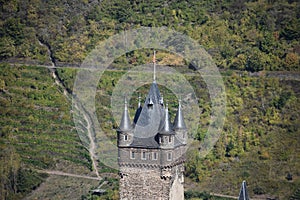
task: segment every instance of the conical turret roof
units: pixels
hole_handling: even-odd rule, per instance
[[[249,200],[249,198],[246,185],[246,181],[243,181],[242,184],[238,200]]]
[[[181,100],[179,100],[178,110],[177,111],[176,116],[174,120],[173,130],[174,129],[186,129],[186,125],[185,125],[183,113],[181,109]]]
[[[167,103],[166,106],[164,116],[161,122],[161,124],[160,128],[159,133],[164,134],[172,134],[173,132],[171,128],[172,128],[169,118],[168,105]]]
[[[119,128],[122,131],[127,131],[131,129],[132,127],[130,120],[128,109],[127,102],[127,100],[125,96],[124,109],[122,117]]]

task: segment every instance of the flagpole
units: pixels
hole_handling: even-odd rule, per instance
[[[153,73],[153,82],[156,82],[156,53],[154,49],[153,62],[153,68],[154,66]]]

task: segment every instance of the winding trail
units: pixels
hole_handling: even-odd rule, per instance
[[[89,115],[85,110],[79,101],[79,100],[74,97],[73,94],[68,91],[65,86],[62,80],[58,77],[56,69],[55,59],[52,56],[52,54],[51,49],[49,45],[44,43],[40,40],[39,39],[39,44],[46,47],[48,51],[50,62],[51,60],[51,68],[49,68],[51,74],[55,81],[56,86],[57,85],[63,89],[63,93],[67,98],[70,101],[72,101],[72,96],[74,104],[73,108],[80,110],[87,125],[85,127],[87,131],[89,140],[89,147],[88,149],[94,170],[97,177],[97,181],[102,179],[99,174],[98,168],[96,160],[96,153],[95,155],[96,145],[92,135],[94,135],[92,127],[92,121]],[[60,175],[58,173],[72,176],[76,176],[74,174],[70,174],[62,172],[55,171],[56,175]],[[78,177],[84,177],[86,176],[76,175]],[[50,172],[52,171],[47,171]]]
[[[89,150],[90,156],[92,161],[93,167],[95,170],[95,172],[98,178],[100,178],[100,176],[98,170],[97,164],[95,159],[96,157],[95,153],[96,145],[92,136],[92,131],[91,122],[89,118],[89,115],[87,115],[86,112],[82,112],[84,113],[84,118],[87,123],[86,130],[87,128],[88,133],[88,137],[90,141]]]

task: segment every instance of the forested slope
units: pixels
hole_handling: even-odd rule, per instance
[[[213,57],[219,68],[254,71],[267,70],[299,70],[300,36],[300,3],[296,1],[272,1],[255,1],[233,0],[224,2],[216,0],[210,1],[161,1],[157,0],[151,1],[123,1],[119,0],[107,1],[90,0],[60,1],[56,0],[50,1],[33,0],[29,1],[13,0],[15,1],[0,1],[1,12],[0,35],[1,39],[0,46],[0,59],[16,58],[28,60],[33,59],[40,63],[47,63],[49,60],[45,46],[41,46],[39,42],[45,43],[51,49],[53,59],[58,64],[75,63],[79,64],[92,49],[102,40],[121,31],[143,26],[157,27],[166,26],[183,33],[198,41]],[[136,57],[141,56],[136,53]]]

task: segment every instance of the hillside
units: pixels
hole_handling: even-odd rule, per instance
[[[247,73],[238,73],[234,71],[227,71],[222,73],[225,84],[227,98],[226,119],[222,134],[213,151],[204,160],[198,157],[197,150],[193,150],[188,153],[189,159],[186,166],[187,190],[198,190],[235,196],[239,190],[241,181],[247,179],[251,196],[261,196],[286,199],[294,193],[300,184],[299,173],[299,123],[299,94],[299,73],[295,73],[293,78],[276,78],[276,76],[283,77],[284,73],[277,74],[271,73],[258,76],[251,76]],[[97,115],[101,123],[101,127],[111,140],[116,140],[115,131],[110,128],[117,127],[117,123],[113,117],[110,100],[116,83],[127,71],[121,70],[108,70],[102,76],[96,98]],[[195,140],[201,142],[206,134],[210,119],[211,105],[205,82],[197,75],[192,76],[186,65],[181,67],[186,78],[194,88],[199,101],[199,105],[202,111],[200,118],[200,127],[195,135],[191,135]],[[163,87],[162,91],[165,99],[169,102],[171,119],[173,120],[177,105],[174,95],[171,91]],[[147,85],[136,90],[130,100],[130,113],[134,115],[137,102],[138,94],[146,94],[149,86]],[[68,83],[73,83],[71,74],[75,74],[73,69],[64,69],[57,73]],[[294,177],[291,181],[287,178],[289,173]],[[73,88],[72,84],[67,84],[66,87]]]
[[[189,151],[186,169],[187,183],[186,190],[198,190],[213,193],[218,193],[236,196],[242,180],[247,180],[251,197],[262,195],[286,200],[300,186],[299,171],[300,166],[299,147],[299,131],[300,117],[298,111],[300,107],[299,100],[299,81],[287,80],[263,76],[257,77],[251,77],[246,73],[239,75],[233,71],[222,76],[225,84],[227,99],[226,118],[221,137],[210,154],[204,158],[199,158],[197,146]],[[115,132],[110,130],[112,115],[110,108],[110,95],[114,89],[113,85],[123,72],[107,72],[102,77],[99,85],[97,113],[102,122],[102,127],[110,137],[116,139]],[[185,77],[193,86],[199,101],[199,105],[202,112],[200,116],[200,124],[196,135],[191,135],[195,141],[201,142],[206,134],[210,119],[211,105],[206,86],[202,79],[196,75],[191,77],[188,72]],[[163,88],[162,92],[170,107],[172,120],[174,119],[177,103],[172,92]],[[131,114],[135,114],[135,107],[137,103],[138,93],[143,94],[147,92],[148,87],[140,87],[131,99]],[[293,174],[293,179],[288,181],[288,174]]]
[[[71,107],[70,103],[63,94],[61,89],[55,84],[53,79],[49,70],[45,68],[26,66],[19,66],[1,65],[0,70],[1,90],[0,88],[1,121],[1,135],[0,139],[1,157],[0,167],[1,173],[1,199],[18,199],[27,194],[44,182],[48,176],[47,174],[36,170],[50,169],[57,170],[63,168],[64,171],[69,172],[85,174],[90,174],[92,169],[90,155],[81,142],[74,127],[70,111]]]
[[[188,36],[197,41],[209,53],[220,70],[226,88],[226,117],[221,136],[211,152],[204,158],[200,158],[197,151],[208,129],[212,109],[209,95],[205,81],[192,70],[188,61],[158,49],[157,58],[160,65],[167,65],[181,73],[192,86],[196,94],[201,112],[199,121],[200,125],[196,133],[190,136],[194,140],[193,147],[188,153],[188,160],[186,164],[186,198],[214,198],[209,193],[237,196],[242,180],[247,180],[250,197],[284,199],[299,196],[300,184],[300,131],[300,89],[300,20],[300,2],[291,0],[287,1],[262,0],[256,1],[232,0],[224,2],[219,0],[205,1],[163,1],[155,0],[151,1],[91,0],[57,1],[23,0],[1,0],[0,5],[0,134],[0,199],[92,199],[118,199],[117,190],[116,171],[104,166],[92,153],[99,153],[102,148],[96,145],[96,150],[91,149],[91,142],[97,142],[97,138],[90,142],[88,135],[95,137],[88,114],[83,113],[79,131],[72,118],[77,116],[71,101],[74,82],[78,71],[78,67],[85,58],[100,42],[117,33],[143,26],[157,27],[166,26]],[[116,141],[115,129],[118,124],[111,111],[111,96],[115,86],[124,74],[135,66],[151,62],[152,49],[142,49],[138,51],[132,51],[116,59],[102,76],[98,84],[96,96],[96,113],[102,129],[111,140]],[[162,86],[163,97],[169,102],[172,121],[177,105],[174,94],[168,88]],[[135,112],[138,96],[147,92],[149,85],[145,85],[134,92],[129,102],[131,115]],[[109,192],[100,198],[89,191],[108,180],[104,187]],[[59,171],[73,176],[62,176],[50,173]]]
[[[299,70],[300,38],[300,3],[296,1],[261,1],[232,0],[224,2],[216,0],[210,1],[165,1],[155,0],[150,2],[146,1],[124,1],[118,0],[108,1],[90,0],[60,1],[56,0],[50,1],[33,0],[29,1],[13,0],[15,1],[1,1],[0,5],[1,11],[0,35],[1,39],[0,46],[0,59],[5,60],[33,60],[37,64],[50,62],[47,52],[47,48],[39,43],[45,44],[51,51],[51,59],[59,66],[70,64],[79,64],[92,49],[101,41],[121,31],[132,29],[142,26],[158,27],[165,26],[185,34],[198,41],[213,57],[218,67],[224,69],[234,69],[251,71],[272,70]],[[134,60],[140,60],[141,55],[137,53]]]

